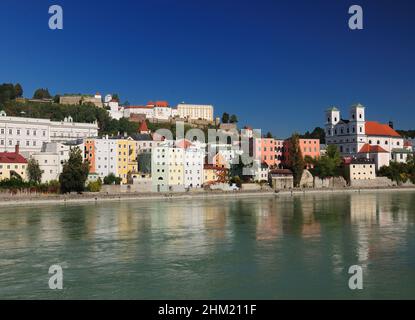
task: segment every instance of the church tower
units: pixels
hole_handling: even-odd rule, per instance
[[[334,136],[334,130],[335,126],[339,123],[340,119],[340,112],[336,107],[332,107],[328,109],[327,108],[325,115],[326,115],[326,119],[325,128],[326,137],[330,137]]]
[[[365,107],[359,103],[352,106],[350,110],[350,121],[351,125],[355,128],[355,133],[358,135],[365,135]]]

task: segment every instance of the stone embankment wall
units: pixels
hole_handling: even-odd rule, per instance
[[[317,188],[315,189],[324,188],[343,188],[347,186],[347,184],[346,180],[342,177],[334,177],[322,179],[318,177],[313,177],[311,173],[308,170],[304,170],[303,174],[301,179],[300,186],[304,188]]]
[[[351,184],[350,182],[351,187],[364,188],[369,188],[386,187],[397,186],[396,182],[394,182],[386,177],[376,177],[376,179],[366,180],[351,180]]]

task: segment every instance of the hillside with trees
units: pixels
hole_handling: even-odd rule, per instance
[[[8,116],[38,118],[49,119],[53,121],[63,121],[65,117],[71,116],[74,122],[92,123],[97,120],[100,134],[121,134],[126,133],[130,135],[137,132],[138,128],[138,124],[123,118],[119,120],[111,119],[107,111],[103,108],[99,108],[92,104],[74,105],[65,105],[54,102],[40,102],[21,99],[15,100],[23,95],[23,89],[20,84],[2,84],[0,87],[0,110],[4,110]],[[39,99],[44,99],[52,97],[47,89],[37,89],[33,96]]]

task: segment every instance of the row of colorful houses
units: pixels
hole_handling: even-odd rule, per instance
[[[90,175],[102,179],[111,174],[120,178],[123,184],[133,183],[134,177],[145,176],[151,181],[154,191],[177,189],[201,188],[206,185],[223,182],[233,164],[239,163],[244,156],[249,156],[252,161],[244,167],[243,175],[250,176],[251,181],[268,181],[269,170],[290,168],[292,143],[290,139],[280,139],[258,135],[249,127],[245,127],[240,131],[232,131],[227,127],[219,130],[229,138],[224,142],[208,143],[183,139],[177,141],[167,140],[163,137],[152,132],[148,129],[146,121],[142,121],[136,134],[129,136],[123,135],[98,137],[97,134],[70,140],[64,136],[62,142],[46,134],[41,147],[30,151],[29,156],[37,160],[42,171],[42,182],[57,180],[65,162],[69,159],[70,150],[76,147],[80,148],[84,159],[90,163]],[[387,125],[365,120],[365,108],[361,105],[354,105],[350,111],[350,118],[346,120],[340,117],[340,111],[334,107],[327,110],[325,127],[326,143],[336,145],[346,162],[354,164],[356,179],[366,176],[372,177],[381,166],[388,165],[391,161],[406,162],[408,155],[413,154],[412,145],[395,131],[392,124]],[[19,142],[14,152],[7,151],[0,153],[0,180],[9,178],[13,175],[18,175],[26,180],[27,156],[22,157],[19,152]],[[324,151],[319,139],[305,139],[299,138],[299,146],[303,157],[319,158]],[[31,130],[22,123],[18,129],[5,128],[2,132],[19,135],[24,131]],[[244,138],[248,145],[247,151],[242,148]],[[31,118],[27,125],[32,126],[37,120]],[[367,172],[362,169],[374,169]],[[356,172],[361,169],[363,173]]]

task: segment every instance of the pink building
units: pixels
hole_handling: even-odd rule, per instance
[[[261,163],[265,163],[270,167],[274,166],[275,164],[275,140],[272,138],[256,138],[254,143],[255,157],[256,160],[260,160]]]
[[[254,143],[255,159],[260,161],[262,163],[266,163],[270,167],[280,166],[283,156],[283,148],[284,140],[279,140],[272,138],[256,138]]]

